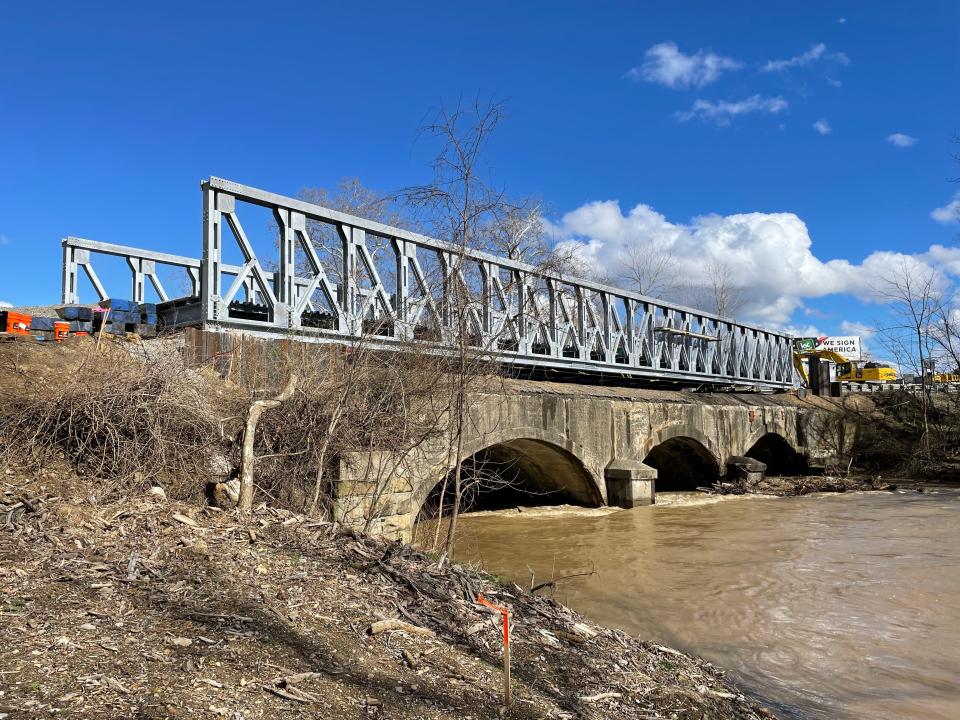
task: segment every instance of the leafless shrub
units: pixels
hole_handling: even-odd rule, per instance
[[[288,368],[277,373],[295,372],[298,377],[297,390],[289,400],[262,418],[257,443],[259,490],[274,500],[311,514],[328,511],[333,500],[338,458],[353,452],[375,451],[401,458],[440,432],[444,409],[442,390],[447,377],[446,366],[449,361],[441,356],[419,351],[380,351],[361,341],[348,346],[292,344],[284,363]],[[371,503],[389,486],[388,468],[379,467],[370,471]]]
[[[203,379],[186,374],[176,358],[145,363],[119,347],[102,346],[98,352],[92,342],[72,342],[65,346],[47,346],[11,343],[0,348],[0,367],[5,378],[0,393],[0,462],[27,462],[40,467],[61,454],[81,474],[95,479],[103,497],[119,497],[150,483],[159,483],[175,498],[198,497],[204,488],[200,478],[207,477],[221,448],[218,418],[210,406]]]

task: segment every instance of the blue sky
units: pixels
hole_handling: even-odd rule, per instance
[[[415,140],[417,127],[440,100],[493,96],[505,101],[510,115],[489,150],[495,176],[514,194],[541,194],[553,209],[556,232],[585,245],[599,263],[615,264],[615,244],[645,242],[645,231],[693,256],[699,244],[743,264],[753,295],[748,315],[765,322],[834,334],[883,312],[862,288],[883,251],[907,254],[955,279],[960,260],[954,253],[960,224],[933,219],[960,191],[951,135],[960,129],[960,6],[956,2],[771,4],[767,3],[485,3],[476,11],[450,3],[204,3],[8,5],[0,17],[0,299],[19,305],[58,300],[60,238],[68,234],[192,255],[200,255],[200,179],[214,174],[291,195],[306,186],[331,186],[347,175],[383,191],[427,180],[430,146]],[[795,282],[770,270],[778,264],[804,276]]]

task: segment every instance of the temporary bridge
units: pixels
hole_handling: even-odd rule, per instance
[[[545,374],[614,377],[625,381],[710,388],[725,387],[783,390],[792,387],[792,337],[779,332],[487,253],[212,176],[201,184],[203,203],[202,259],[71,237],[63,239],[62,302],[79,303],[78,282],[81,268],[102,301],[110,297],[94,267],[95,256],[110,255],[124,258],[132,273],[131,299],[143,303],[148,281],[159,299],[158,314],[166,328],[197,326],[207,330],[238,331],[264,337],[354,345],[360,342],[384,349],[418,348],[432,353],[467,347],[505,365]],[[277,227],[270,257],[258,257],[241,221],[241,215],[255,205],[269,210]],[[157,268],[184,270],[190,294],[170,298]],[[224,263],[224,242],[237,244],[243,264]]]

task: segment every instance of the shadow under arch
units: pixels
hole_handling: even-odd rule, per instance
[[[770,476],[801,475],[809,472],[807,458],[801,453],[794,449],[786,439],[778,433],[769,432],[764,434],[751,445],[744,455],[764,463],[767,467],[766,474]]]
[[[657,469],[656,493],[694,490],[699,486],[710,486],[721,477],[721,469],[719,463],[711,451],[699,440],[693,437],[677,434],[664,440],[650,449],[643,461],[644,464]]]
[[[498,509],[527,505],[545,505],[572,504],[599,508],[605,501],[593,472],[571,451],[552,442],[538,438],[515,437],[490,444],[475,451],[465,459],[463,465],[464,505],[463,510]],[[452,469],[445,477],[441,477],[430,487],[424,487],[416,501],[417,517],[422,520],[436,514],[442,487],[447,479],[447,493],[452,492]]]

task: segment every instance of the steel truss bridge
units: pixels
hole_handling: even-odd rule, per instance
[[[78,282],[81,268],[102,301],[109,296],[92,262],[98,254],[124,258],[132,274],[131,300],[144,303],[147,281],[159,297],[158,312],[166,327],[199,326],[211,330],[237,330],[261,336],[347,344],[362,342],[386,349],[416,347],[435,352],[466,344],[502,363],[536,371],[615,376],[627,381],[707,387],[730,386],[774,390],[793,387],[791,336],[487,253],[215,177],[201,183],[203,203],[202,259],[191,258],[71,237],[63,239],[62,302],[79,303]],[[269,210],[277,227],[268,258],[257,254],[240,218],[256,206]],[[164,267],[184,271],[190,295],[170,297],[157,270]],[[235,243],[240,265],[223,262],[225,244]]]

